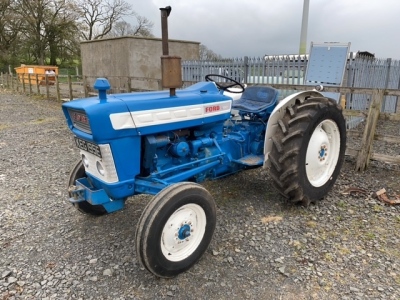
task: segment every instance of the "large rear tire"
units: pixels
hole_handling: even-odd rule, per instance
[[[108,214],[105,208],[101,205],[93,205],[86,201],[82,201],[84,202],[73,203],[74,207],[79,211],[85,214],[87,214],[97,216]],[[75,185],[75,181],[78,179],[87,177],[86,172],[85,174],[85,169],[81,160],[80,160],[75,163],[75,164],[72,170],[71,171],[69,178],[68,189],[71,185]],[[71,193],[70,196],[71,198]]]
[[[216,224],[216,209],[214,201],[208,191],[198,184],[186,182],[171,185],[159,192],[145,208],[137,225],[136,236],[136,248],[138,259],[145,268],[156,276],[168,278],[173,277],[191,268],[202,256],[210,244]]]
[[[345,157],[346,141],[346,126],[341,107],[334,100],[322,97],[312,97],[301,103],[299,100],[295,105],[287,108],[284,117],[278,121],[278,128],[273,139],[273,146],[268,158],[269,173],[277,190],[285,197],[296,203],[300,203],[306,206],[323,198],[333,186],[338,176]]]

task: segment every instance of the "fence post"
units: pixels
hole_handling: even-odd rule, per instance
[[[248,72],[249,65],[248,64],[248,56],[244,56],[244,61],[243,59],[244,67],[244,83],[247,84]]]
[[[390,58],[388,58],[387,61],[387,65],[388,65],[386,74],[385,83],[385,87],[383,88],[387,89],[389,85],[390,76],[391,64],[392,59]]]
[[[368,114],[361,143],[359,152],[356,163],[356,171],[363,171],[367,168],[369,164],[372,151],[372,145],[375,133],[377,123],[381,109],[383,99],[384,95],[384,90],[380,89],[375,89],[372,94],[372,99],[369,107]]]
[[[38,74],[36,72],[35,76],[36,82],[37,94],[40,95],[40,89],[39,84],[40,86]]]
[[[46,73],[45,75],[46,91],[47,100],[49,100],[50,97],[49,96],[50,92],[49,94],[49,83],[48,76]]]
[[[31,78],[31,73],[28,73],[29,88],[29,95],[33,94],[32,93],[32,89]]]
[[[83,85],[85,98],[87,98],[89,93],[88,92],[87,81],[87,77],[85,76],[83,76]]]
[[[25,80],[25,73],[22,74],[22,79],[23,93],[26,93]]]
[[[11,75],[11,88],[13,92],[14,90],[14,80],[12,72],[10,75]]]
[[[349,59],[347,64],[348,68],[347,75],[347,86],[350,87],[354,87],[354,81],[355,71],[354,64],[355,54],[354,52],[350,52],[350,59]],[[347,93],[346,95],[345,93],[346,104],[346,108],[349,107],[347,103],[352,103],[353,95],[352,93]]]
[[[59,80],[59,76],[56,74],[55,73],[56,88],[57,100],[60,101],[61,101],[60,92]]]
[[[400,96],[396,96],[395,111],[395,113],[399,113],[400,111],[400,102],[399,100]],[[398,90],[400,90],[400,77],[399,75]],[[400,68],[400,65],[399,66]]]
[[[131,77],[128,76],[128,93],[132,92],[131,91]]]
[[[69,96],[70,100],[73,100],[72,84],[72,82],[71,75],[68,75],[68,82],[69,92]]]
[[[392,60],[393,59],[389,58],[385,61],[387,61],[387,69],[385,81],[385,85],[384,88],[387,89],[389,88],[390,77],[391,65]],[[384,99],[384,101],[382,103],[382,109],[385,113],[386,109],[385,107],[386,105],[386,99]]]

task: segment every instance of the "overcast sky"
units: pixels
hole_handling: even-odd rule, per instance
[[[172,11],[168,21],[170,39],[197,41],[205,45],[210,49],[226,58],[248,56],[258,57],[267,54],[296,54],[299,50],[301,25],[303,6],[303,0],[127,0],[138,14],[148,18],[154,22],[153,32],[156,37],[161,37],[160,12],[159,7],[172,6]],[[310,0],[307,42],[307,51],[309,51],[310,43],[333,42],[351,43],[350,51],[370,51],[380,58],[387,58],[400,59],[400,0]]]

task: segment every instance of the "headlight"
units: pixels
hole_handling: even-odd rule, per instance
[[[109,144],[103,144],[97,145],[90,143],[99,148],[95,151],[89,151],[81,149],[80,151],[83,163],[85,167],[85,172],[93,176],[98,178],[107,183],[114,183],[118,182],[118,175],[116,171],[116,167],[113,158],[112,152]],[[100,155],[96,155],[98,151]],[[94,150],[93,146],[91,149]],[[87,146],[89,143],[87,141]]]
[[[105,175],[105,171],[102,165],[98,160],[96,163],[97,171],[98,171],[100,175],[104,176]]]

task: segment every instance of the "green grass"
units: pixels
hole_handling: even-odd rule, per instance
[[[341,200],[337,203],[337,205],[338,207],[343,208],[347,207],[347,205],[345,201]]]

